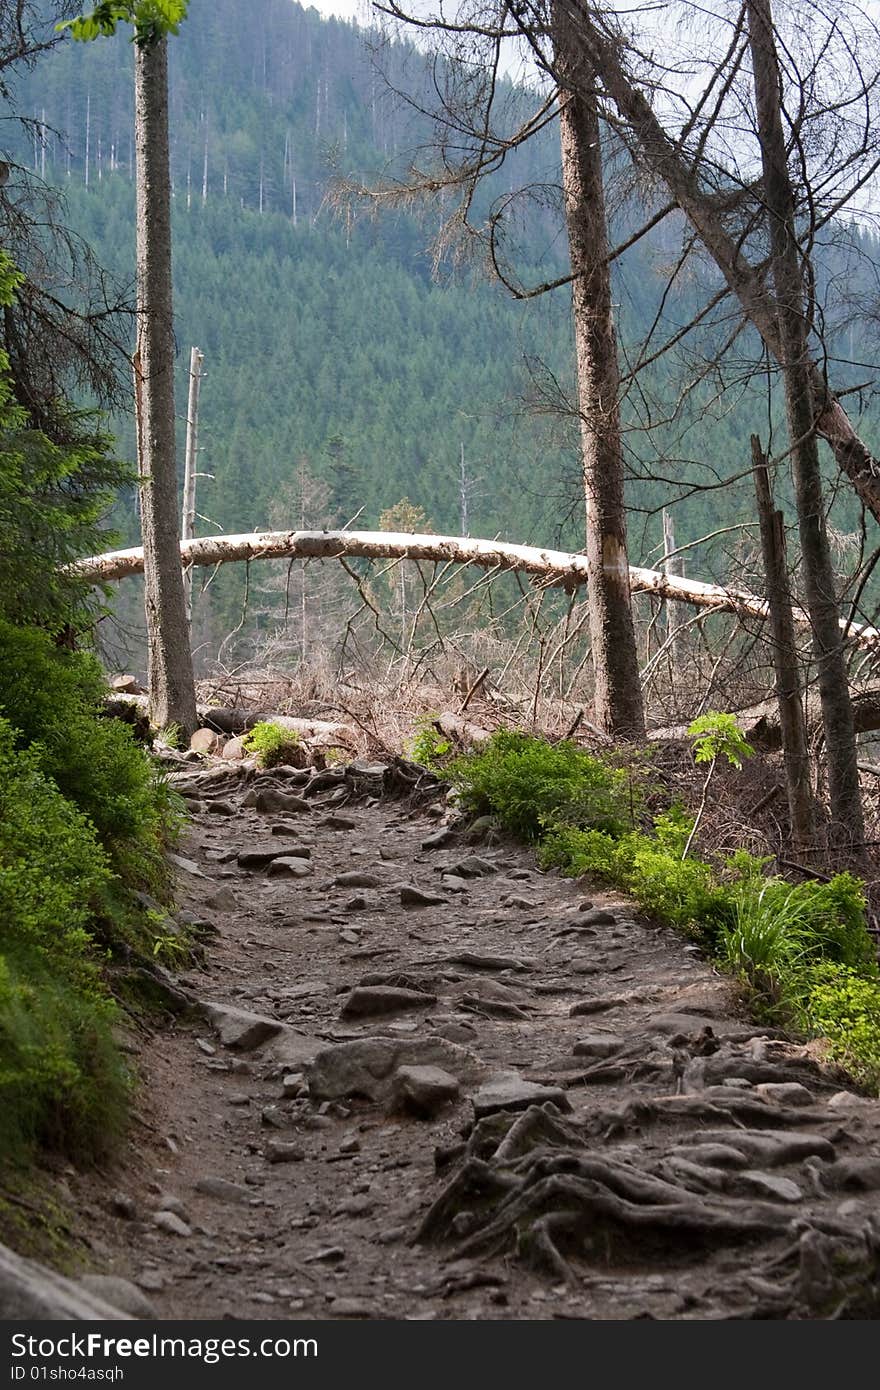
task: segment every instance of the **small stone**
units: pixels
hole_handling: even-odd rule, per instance
[[[226,1046],[244,1051],[251,1051],[283,1031],[284,1025],[277,1020],[227,1005],[204,1002],[202,1008],[208,1019],[217,1032],[222,1043]]]
[[[136,1279],[137,1285],[148,1292],[162,1292],[166,1286],[166,1280],[164,1275],[160,1271],[153,1269],[145,1269]]]
[[[298,1144],[292,1141],[270,1140],[265,1144],[264,1155],[267,1161],[272,1164],[290,1163],[303,1161],[306,1157],[305,1150]]]
[[[578,925],[585,926],[612,925],[616,923],[617,919],[614,913],[604,909],[597,909],[593,908],[589,909],[579,908],[580,916]]]
[[[527,1081],[515,1072],[503,1072],[491,1076],[471,1097],[476,1119],[500,1111],[525,1109],[534,1104],[539,1105],[549,1101],[563,1111],[571,1111],[571,1106],[562,1088]]]
[[[304,1087],[304,1075],[300,1072],[291,1072],[284,1075],[282,1081],[282,1090],[283,1098],[288,1099],[294,1099],[299,1096]]]
[[[416,1008],[424,1008],[436,1003],[436,995],[419,991],[388,986],[359,986],[352,990],[342,1007],[341,1018],[361,1017]]]
[[[221,1201],[242,1204],[248,1203],[251,1199],[252,1195],[248,1188],[222,1178],[207,1176],[197,1179],[194,1187],[197,1192]]]
[[[573,1049],[574,1055],[579,1056],[598,1058],[608,1057],[619,1051],[624,1044],[623,1039],[613,1034],[589,1034],[576,1042]]]
[[[305,858],[284,855],[274,859],[268,866],[267,870],[268,876],[284,876],[298,878],[303,878],[309,876],[313,873],[313,865]]]
[[[448,827],[443,827],[425,838],[421,843],[421,848],[424,852],[442,848],[453,838],[453,831]]]
[[[189,748],[205,755],[217,755],[222,750],[224,739],[213,730],[206,728],[201,728],[192,733]]]
[[[196,1040],[196,1044],[200,1051],[206,1055],[211,1056],[216,1055],[216,1048],[203,1039],[197,1038]]]
[[[79,1285],[111,1306],[138,1319],[154,1319],[158,1316],[156,1310],[138,1286],[127,1279],[115,1275],[87,1274],[78,1279]]]
[[[343,910],[347,912],[360,912],[368,909],[370,905],[370,901],[365,895],[355,895],[343,905]]]
[[[233,816],[237,813],[235,807],[231,802],[220,799],[212,799],[207,801],[206,806],[207,813],[228,817]]]
[[[303,1261],[304,1264],[317,1262],[331,1264],[336,1264],[345,1260],[346,1256],[346,1252],[342,1247],[336,1246],[323,1248],[312,1255],[306,1257]]]
[[[356,870],[345,872],[336,876],[332,885],[336,887],[371,888],[379,887],[382,881],[377,874]]]
[[[344,928],[339,931],[339,938],[340,942],[350,945],[358,945],[361,939],[357,931],[350,928]]]
[[[351,817],[333,814],[326,817],[318,823],[320,827],[336,831],[351,831],[357,829],[359,822]]]
[[[533,901],[522,896],[513,894],[505,897],[501,900],[501,905],[524,910],[531,910],[536,906]]]
[[[612,1010],[628,1002],[625,998],[618,996],[606,996],[578,1001],[569,1008],[569,1017],[588,1016]]]
[[[204,904],[209,910],[225,912],[230,911],[236,911],[238,907],[237,899],[232,889],[227,885],[221,885],[204,899]]]
[[[250,1105],[251,1096],[246,1093],[237,1093],[228,1097],[228,1104],[233,1107],[246,1107]]]
[[[405,906],[418,907],[441,905],[445,904],[447,900],[444,896],[428,893],[411,884],[402,884],[399,889],[400,902]]]
[[[110,1208],[114,1215],[126,1220],[132,1220],[137,1217],[138,1211],[136,1202],[126,1194],[118,1192],[111,1197]]]
[[[439,1066],[402,1066],[395,1071],[392,1084],[392,1104],[394,1108],[408,1111],[420,1117],[431,1118],[446,1106],[460,1097],[460,1086],[456,1077]]]
[[[784,1106],[811,1106],[814,1102],[814,1098],[811,1092],[804,1086],[798,1082],[782,1083],[776,1083],[768,1082],[757,1085],[756,1090],[759,1095],[769,1101],[778,1103]]]
[[[498,866],[490,861],[476,855],[469,855],[453,865],[447,866],[447,872],[454,874],[462,878],[474,878],[492,875],[498,872]]]
[[[232,761],[241,761],[245,758],[246,752],[242,737],[233,737],[224,744],[222,750],[221,755],[224,759]]]
[[[352,1154],[359,1153],[361,1149],[361,1144],[359,1138],[355,1135],[349,1135],[341,1141],[338,1147],[340,1154]]]
[[[308,801],[294,793],[289,793],[270,788],[249,793],[243,801],[243,805],[251,805],[259,814],[298,813],[311,813],[312,807]]]
[[[192,1235],[191,1227],[173,1212],[168,1210],[161,1210],[153,1214],[153,1223],[164,1231],[182,1237],[188,1237]]]

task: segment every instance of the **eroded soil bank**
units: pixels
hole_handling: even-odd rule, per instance
[[[527,848],[446,825],[443,793],[427,784],[412,798],[403,767],[266,774],[220,764],[174,774],[195,810],[180,866],[181,903],[207,934],[204,967],[186,971],[179,987],[202,1003],[144,1041],[139,1122],[127,1160],[109,1180],[70,1179],[92,1234],[96,1269],[136,1285],[117,1289],[135,1314],[174,1318],[686,1318],[872,1317],[878,1314],[880,1103],[857,1096],[809,1052],[745,1018],[732,988],[686,943],[602,892],[539,870]]]

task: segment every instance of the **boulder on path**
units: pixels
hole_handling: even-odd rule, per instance
[[[5,1246],[0,1245],[0,1320],[17,1321],[94,1320],[126,1320],[129,1314],[110,1304],[105,1298],[83,1286],[32,1260],[21,1257]]]
[[[431,1118],[446,1106],[459,1098],[461,1090],[459,1080],[448,1071],[435,1065],[402,1066],[397,1069],[392,1079],[391,1102],[394,1109],[407,1111],[424,1118]]]
[[[515,1072],[502,1072],[491,1075],[471,1097],[476,1119],[501,1111],[516,1111],[526,1109],[530,1106],[551,1102],[561,1110],[570,1111],[571,1106],[562,1088],[527,1081]]]
[[[393,1094],[396,1073],[400,1067],[440,1067],[467,1086],[479,1082],[486,1070],[480,1060],[463,1047],[439,1037],[412,1039],[377,1036],[349,1041],[322,1048],[305,1071],[311,1097],[320,1100],[333,1100],[356,1095],[378,1102],[387,1102]]]
[[[223,746],[221,756],[228,761],[242,761],[246,755],[246,751],[243,739],[240,737],[233,737],[225,742]]]
[[[295,855],[282,855],[272,860],[268,866],[267,873],[271,876],[285,876],[299,878],[310,876],[313,872],[313,867],[308,858],[301,854]]]
[[[206,728],[198,728],[191,737],[189,746],[191,750],[207,755],[217,755],[223,747],[225,741],[216,731]]]
[[[89,1293],[100,1298],[133,1318],[142,1319],[156,1319],[158,1315],[153,1304],[137,1286],[129,1280],[115,1275],[88,1274],[80,1278],[79,1285]]]
[[[202,1000],[201,1007],[202,1011],[213,1027],[224,1045],[242,1051],[251,1051],[278,1035],[285,1026],[276,1019],[254,1013],[229,1005]]]
[[[447,904],[448,900],[445,896],[429,893],[412,884],[402,884],[399,888],[399,894],[402,905],[413,907],[421,907]]]
[[[379,1014],[426,1007],[437,1002],[437,996],[432,993],[391,986],[359,986],[354,988],[342,1006],[341,1017],[345,1018],[370,1016]]]

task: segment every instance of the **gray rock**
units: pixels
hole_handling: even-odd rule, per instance
[[[137,1285],[122,1277],[112,1275],[88,1274],[81,1277],[79,1281],[81,1287],[116,1308],[136,1319],[155,1319],[159,1316],[154,1306]]]
[[[821,1172],[822,1183],[832,1190],[843,1190],[870,1191],[880,1188],[880,1159],[868,1157],[862,1158],[844,1158],[830,1164]]]
[[[192,1232],[188,1224],[174,1212],[166,1210],[161,1210],[153,1214],[153,1223],[167,1233],[176,1235],[183,1238],[191,1236]]]
[[[213,911],[236,911],[238,907],[237,899],[232,889],[227,885],[220,885],[208,896],[204,900],[204,906]]]
[[[228,1005],[203,1001],[201,1007],[204,1014],[214,1028],[224,1045],[243,1051],[253,1050],[282,1032],[284,1025],[277,1020]]]
[[[448,901],[445,896],[426,892],[412,884],[402,884],[399,888],[400,901],[404,906],[419,907],[442,905]]]
[[[586,908],[582,905],[579,909],[578,925],[583,926],[614,925],[617,920],[615,914],[605,909]]]
[[[562,1088],[527,1081],[515,1072],[501,1072],[490,1076],[471,1097],[476,1119],[500,1111],[521,1110],[533,1105],[540,1105],[549,1101],[563,1111],[571,1111],[571,1106]]]
[[[313,873],[313,866],[307,859],[298,855],[283,855],[276,858],[268,865],[267,873],[271,876],[285,876],[297,878],[303,878],[309,876]]]
[[[312,807],[308,801],[294,793],[285,792],[272,788],[265,788],[260,790],[254,789],[248,793],[242,802],[243,806],[252,806],[259,814],[298,813],[311,813]]]
[[[331,1100],[356,1095],[378,1102],[389,1101],[394,1084],[394,1074],[402,1067],[437,1066],[455,1076],[464,1086],[478,1083],[485,1071],[481,1062],[468,1050],[444,1038],[435,1036],[430,1038],[375,1037],[352,1040],[320,1049],[306,1072],[311,1097],[318,1100]]]
[[[441,1067],[428,1065],[424,1066],[402,1066],[397,1069],[392,1079],[391,1103],[394,1108],[408,1111],[421,1117],[430,1118],[460,1096],[460,1084],[456,1077]]]
[[[166,857],[171,864],[178,869],[183,871],[193,877],[204,879],[207,877],[200,867],[194,861],[187,858],[171,852],[166,852]]]
[[[270,850],[247,850],[239,852],[237,856],[237,862],[240,868],[251,870],[266,869],[276,859],[289,854],[289,848],[280,847]]]
[[[356,819],[342,815],[332,813],[317,823],[321,828],[325,828],[330,830],[343,832],[357,830],[359,822]]]
[[[310,1035],[301,1033],[289,1026],[282,1026],[263,1053],[264,1060],[274,1063],[277,1069],[283,1072],[300,1072],[313,1061],[316,1055],[325,1045],[324,1041]]]
[[[82,1286],[80,1282],[69,1279],[35,1261],[22,1257],[0,1244],[0,1320],[20,1321],[93,1320],[126,1320],[129,1316],[124,1310],[111,1304],[104,1298]]]
[[[575,1044],[573,1050],[574,1055],[592,1058],[603,1058],[611,1056],[622,1048],[624,1041],[621,1037],[611,1034],[589,1034],[578,1040]]]
[[[221,799],[210,799],[205,804],[207,813],[229,817],[236,815],[236,808],[232,803]]]
[[[436,1003],[436,995],[415,990],[385,986],[357,986],[344,1002],[341,1012],[342,1018],[363,1017],[417,1008],[423,1008]]]
[[[267,1142],[264,1149],[264,1155],[268,1162],[274,1165],[284,1163],[299,1162],[305,1159],[305,1150],[297,1142],[271,1139]]]
[[[468,891],[469,886],[468,881],[453,874],[445,873],[441,875],[441,886],[445,891],[455,893],[463,893]]]
[[[604,996],[579,1001],[571,1006],[569,1012],[569,1017],[587,1016],[610,1011],[630,1002],[625,996]]]
[[[800,1106],[811,1106],[814,1102],[814,1097],[808,1088],[797,1082],[765,1082],[757,1085],[756,1089],[757,1093],[767,1100],[783,1105]]]
[[[421,843],[421,848],[424,852],[442,848],[453,838],[453,831],[448,827],[443,827],[425,838]]]
[[[446,872],[456,875],[462,878],[475,878],[488,876],[498,872],[497,865],[477,855],[469,855],[456,863],[446,866]]]
[[[195,1191],[221,1201],[242,1204],[248,1203],[252,1195],[249,1189],[242,1185],[218,1177],[206,1176],[198,1179],[194,1185]]]
[[[382,881],[377,874],[356,870],[345,872],[336,876],[333,882],[333,886],[338,887],[367,888],[375,888],[380,886]]]

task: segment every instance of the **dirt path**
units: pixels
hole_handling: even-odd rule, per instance
[[[136,1151],[115,1192],[91,1193],[102,1271],[130,1279],[165,1318],[687,1318],[876,1315],[880,1105],[848,1093],[806,1053],[741,1018],[730,986],[678,938],[635,917],[631,906],[537,868],[528,849],[443,830],[441,797],[418,806],[381,791],[383,773],[272,776],[222,769],[179,773],[182,789],[199,800],[181,871],[181,903],[215,927],[204,970],[189,970],[181,986],[216,1006],[212,1021],[178,1022],[148,1043]],[[284,856],[272,872],[252,855]]]

